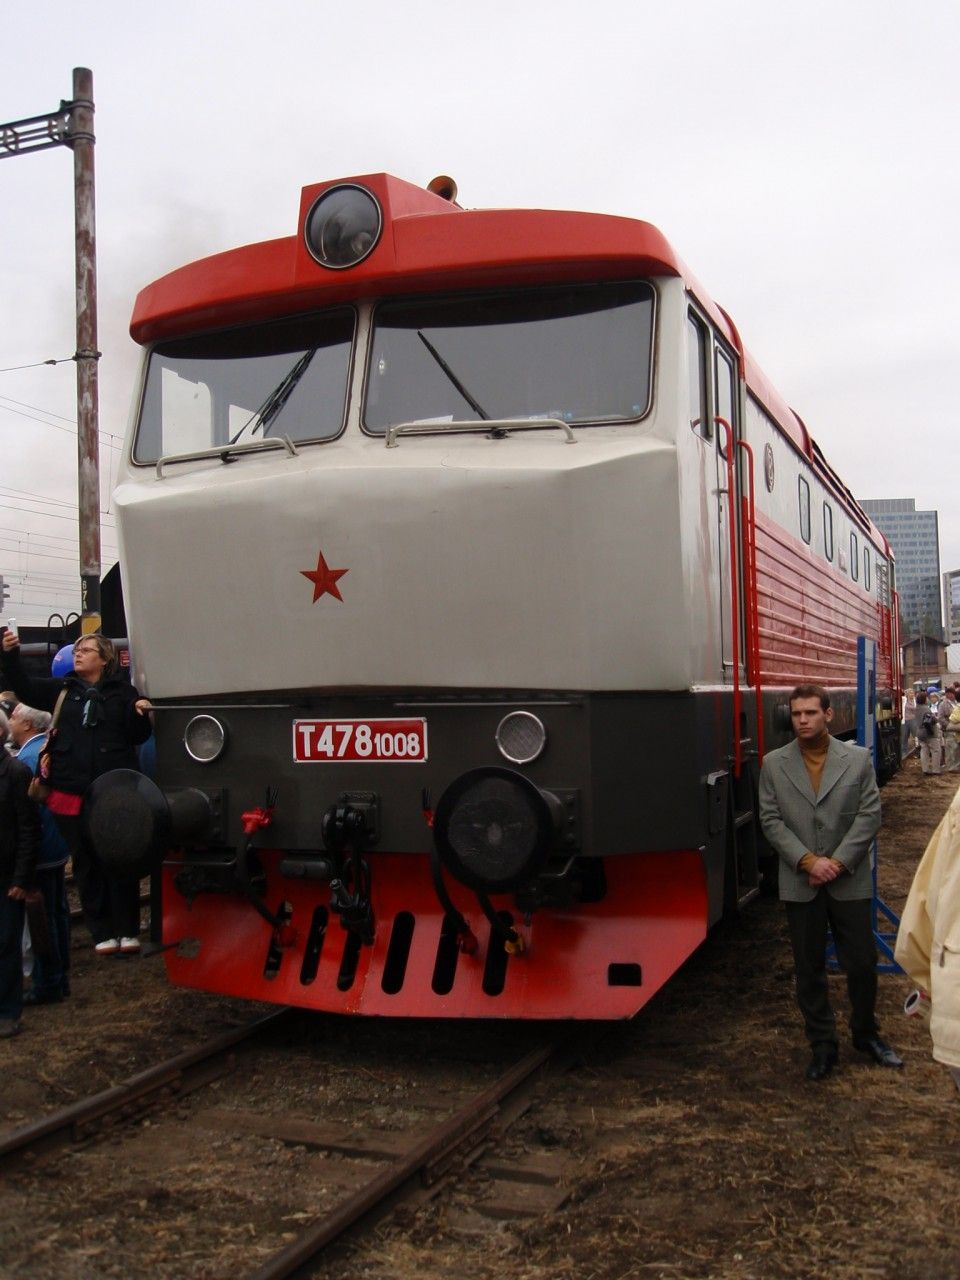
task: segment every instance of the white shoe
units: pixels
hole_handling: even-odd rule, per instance
[[[95,944],[94,950],[97,955],[105,956],[114,954],[121,949],[121,943],[119,939],[115,938],[109,938]]]
[[[135,954],[140,952],[141,946],[139,939],[135,937],[122,937],[119,941],[119,951],[123,954]]]

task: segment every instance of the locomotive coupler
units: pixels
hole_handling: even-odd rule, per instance
[[[374,938],[374,917],[370,895],[370,868],[361,855],[369,840],[369,830],[366,815],[361,809],[349,804],[336,804],[329,807],[322,818],[321,831],[324,847],[337,858],[338,873],[330,882],[330,907],[339,916],[342,928],[356,935],[363,945],[372,945]]]
[[[374,938],[374,918],[370,899],[361,892],[351,893],[342,880],[335,879],[330,882],[331,909],[340,916],[341,926],[348,931],[355,933],[363,945],[372,945]]]

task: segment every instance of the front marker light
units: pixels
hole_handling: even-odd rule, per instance
[[[211,715],[204,714],[196,716],[188,723],[184,732],[183,742],[188,755],[197,762],[205,764],[214,762],[224,751],[226,744],[226,730],[223,724]]]
[[[516,764],[527,764],[537,759],[543,751],[546,743],[546,729],[541,720],[535,715],[526,711],[516,711],[508,714],[502,719],[496,731],[495,738],[498,749],[505,759]]]

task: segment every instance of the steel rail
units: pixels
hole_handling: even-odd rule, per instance
[[[255,1273],[251,1280],[280,1280],[291,1275],[360,1220],[416,1179],[416,1183],[429,1185],[443,1175],[460,1148],[471,1149],[486,1133],[500,1112],[501,1105],[541,1070],[566,1042],[565,1038],[533,1051],[502,1075],[494,1084],[471,1100],[412,1147],[409,1151],[303,1232],[300,1237],[276,1254]]]
[[[0,1137],[0,1169],[5,1170],[18,1164],[29,1154],[37,1154],[88,1138],[109,1117],[125,1119],[149,1104],[154,1095],[168,1089],[179,1096],[203,1085],[232,1067],[232,1057],[223,1070],[212,1070],[210,1062],[245,1040],[258,1035],[290,1015],[291,1009],[283,1008],[134,1075],[129,1079]]]

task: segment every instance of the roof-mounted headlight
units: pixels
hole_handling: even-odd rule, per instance
[[[380,205],[370,192],[358,186],[345,185],[329,189],[315,201],[306,217],[304,225],[304,238],[307,249],[316,261],[327,268],[338,270],[353,267],[365,259],[374,249],[380,237],[383,221]]]

